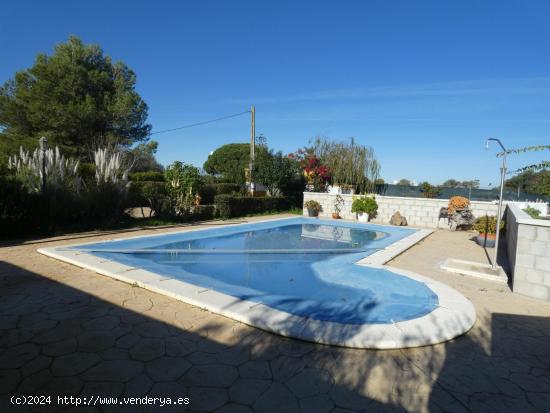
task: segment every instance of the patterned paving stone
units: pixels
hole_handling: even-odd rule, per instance
[[[62,395],[78,395],[84,384],[83,381],[76,377],[55,377],[44,386],[40,388],[41,394]]]
[[[185,385],[219,387],[228,387],[238,378],[238,372],[235,367],[226,365],[217,364],[215,365],[208,365],[194,366],[186,373],[182,379],[182,381]]]
[[[240,376],[244,378],[267,379],[271,379],[272,375],[270,369],[269,363],[262,361],[249,361],[239,366],[239,372]]]
[[[4,330],[9,329],[16,328],[19,317],[16,315],[0,315],[0,330]]]
[[[550,393],[546,392],[547,393],[539,393],[527,392],[527,398],[530,404],[542,412],[546,412],[550,411]]]
[[[325,394],[322,394],[313,396],[300,400],[300,406],[302,413],[328,413],[334,408],[334,404],[329,396]]]
[[[100,362],[101,358],[97,354],[87,353],[73,353],[71,354],[59,357],[54,360],[51,367],[51,371],[54,376],[72,376],[84,372],[94,365]]]
[[[279,348],[280,353],[287,356],[296,357],[301,357],[314,350],[315,346],[310,343],[307,343],[288,339],[283,342]]]
[[[49,367],[53,359],[50,357],[40,355],[35,358],[24,365],[20,370],[23,377],[26,377],[37,372]]]
[[[108,332],[102,331],[86,331],[78,336],[78,350],[82,352],[97,352],[108,349],[114,345],[115,341],[114,337]]]
[[[154,383],[146,374],[141,374],[131,379],[131,380],[126,383],[126,386],[124,395],[127,397],[142,397],[146,395],[151,389]]]
[[[216,409],[216,413],[253,413],[253,411],[250,407],[233,403],[231,403],[224,406],[217,410]]]
[[[437,257],[419,259],[418,250],[429,256],[434,248],[449,248],[446,254],[471,246],[466,234],[455,234],[451,237],[465,237],[461,242],[444,242],[427,240],[404,253],[396,261],[399,265],[439,279],[460,290],[472,300],[478,310],[478,321],[470,333],[446,344],[392,352],[382,352],[321,346],[279,337],[174,300],[97,275],[37,254],[35,250],[40,244],[0,248],[0,392],[30,394],[57,393],[123,394],[132,397],[156,394],[189,396],[193,402],[189,409],[162,408],[162,412],[176,411],[267,412],[271,411],[334,412],[442,412],[487,411],[510,412],[550,411],[550,305],[496,289],[491,285],[437,271]],[[128,359],[141,345],[145,348],[141,361]],[[104,407],[105,413],[122,411]],[[160,411],[158,407],[136,411]],[[4,400],[0,394],[0,407]]]
[[[173,337],[164,340],[166,355],[174,357],[182,357],[192,353],[196,351],[197,347],[196,343],[192,341],[181,338]]]
[[[180,378],[187,371],[191,368],[191,364],[184,359],[164,356],[148,362],[146,364],[146,373],[155,381],[174,381]]]
[[[186,357],[186,360],[195,365],[214,364],[218,363],[217,362],[217,358],[215,354],[206,353],[198,352],[198,351],[191,354]]]
[[[130,360],[105,360],[96,365],[82,375],[85,380],[94,381],[101,381],[108,377],[110,380],[115,381],[126,382],[139,374],[144,370],[144,363]]]
[[[330,392],[330,396],[334,402],[338,407],[347,408],[345,409],[363,410],[367,409],[371,405],[372,401],[353,390],[343,386],[337,384],[332,387]]]
[[[164,340],[160,339],[142,338],[132,347],[130,348],[129,352],[132,359],[143,361],[149,361],[159,357],[165,354],[165,345]]]
[[[42,346],[42,350],[43,354],[50,356],[60,356],[72,353],[77,350],[78,343],[76,338],[69,338],[69,339],[47,344]]]
[[[278,413],[282,412],[289,413],[296,413],[300,412],[298,402],[294,396],[286,387],[279,383],[273,382],[269,389],[254,403],[253,407],[255,411],[266,413]]]
[[[48,383],[54,378],[49,370],[42,370],[25,378],[18,387],[17,391],[22,394],[37,394],[37,391]]]
[[[33,337],[33,333],[27,330],[23,330],[17,329],[19,330],[10,330],[0,335],[0,348],[7,348],[12,347],[16,345],[25,343],[29,341]]]
[[[18,370],[14,369],[8,370],[0,370],[0,394],[5,394],[13,392],[17,387],[21,380],[22,379],[21,374]]]
[[[298,398],[302,398],[316,395],[328,392],[332,386],[330,375],[326,372],[318,369],[306,368],[295,376],[287,381],[287,386]]]
[[[58,326],[50,330],[46,330],[37,335],[33,339],[33,341],[39,344],[44,344],[53,343],[73,338],[81,332],[81,328],[76,328],[69,326]]]
[[[235,365],[233,366],[238,366],[249,360],[249,348],[242,346],[238,346],[234,347],[230,347],[222,351],[216,355],[216,359],[221,363]]]
[[[107,360],[119,360],[128,359],[130,358],[128,350],[114,347],[112,347],[105,350],[98,353],[97,353],[102,359]]]
[[[305,368],[305,363],[302,359],[298,358],[283,356],[278,356],[277,358],[270,362],[271,370],[273,377],[276,381],[285,381],[297,374]]]
[[[119,325],[120,321],[118,317],[112,316],[102,316],[104,317],[99,317],[83,323],[83,328],[87,330],[110,330]]]
[[[134,327],[134,331],[139,335],[146,338],[167,338],[171,336],[171,335],[166,326],[157,322],[147,321],[138,324]]]
[[[254,403],[270,386],[271,382],[270,380],[248,379],[244,379],[238,378],[229,389],[230,399],[235,402],[250,405]]]
[[[223,351],[228,349],[228,345],[226,344],[217,342],[210,339],[204,339],[199,342],[197,346],[197,350],[204,353],[210,353],[217,354]]]
[[[138,335],[129,333],[118,338],[116,342],[116,346],[121,348],[128,349],[132,347],[140,338]]]
[[[31,343],[24,343],[10,348],[3,352],[0,356],[0,368],[5,369],[19,368],[38,356],[41,347]]]
[[[207,387],[190,387],[187,394],[190,396],[191,402],[189,406],[193,411],[206,412],[214,411],[224,405],[228,400],[228,395],[226,389]]]
[[[84,386],[80,393],[80,396],[87,397],[92,397],[101,395],[101,397],[117,397],[122,395],[124,390],[124,384],[115,382],[87,382]]]

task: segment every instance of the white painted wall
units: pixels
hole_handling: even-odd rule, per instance
[[[376,195],[376,200],[378,204],[378,215],[370,222],[387,224],[394,213],[398,211],[407,218],[408,224],[412,226],[433,228],[442,227],[447,227],[447,223],[438,219],[440,209],[448,206],[448,199],[409,198],[403,197],[380,196]],[[326,217],[330,217],[334,209],[336,194],[308,192],[304,192],[304,202],[313,199],[320,203],[323,209],[319,216]],[[472,201],[471,206],[474,216],[478,217],[486,215],[493,216],[497,215],[498,204],[493,202],[479,201]],[[351,212],[351,206],[354,195],[341,194],[344,203],[341,212],[342,219],[356,219],[355,214]],[[545,203],[529,203],[529,205],[541,210],[548,207]],[[307,215],[307,211],[304,207],[304,215]]]
[[[510,204],[507,208],[505,213],[507,224],[505,233],[508,258],[512,277],[512,290],[518,293],[550,302],[550,220],[533,219],[520,209],[520,205]]]

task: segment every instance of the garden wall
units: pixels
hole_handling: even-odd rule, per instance
[[[448,199],[436,199],[383,196],[377,195],[376,200],[378,204],[378,214],[371,222],[388,224],[391,217],[397,210],[406,218],[409,225],[413,226],[433,228],[442,227],[447,227],[446,222],[439,222],[439,212],[442,207],[447,207],[448,203]],[[304,192],[304,202],[313,199],[320,203],[323,209],[319,216],[326,217],[330,217],[333,211],[336,194],[309,192]],[[497,214],[498,204],[492,202],[480,201],[472,201],[471,206],[474,216],[478,217],[486,215],[494,216]],[[342,194],[341,196],[344,202],[341,212],[341,216],[345,219],[355,219],[355,214],[351,212],[351,206],[354,195]],[[530,202],[529,205],[533,205],[541,208],[545,208],[545,204],[538,205]],[[307,215],[307,211],[304,207],[303,215]]]
[[[510,203],[505,210],[506,228],[506,240],[507,252],[512,278],[512,291],[539,299],[550,301],[550,220],[533,219],[521,209],[520,205]]]

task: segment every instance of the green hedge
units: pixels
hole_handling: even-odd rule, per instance
[[[199,191],[199,194],[201,198],[201,203],[205,205],[214,204],[214,197],[217,195],[239,193],[242,189],[240,185],[232,183],[212,183],[204,185]]]
[[[236,196],[224,194],[215,196],[214,201],[216,208],[217,215],[224,219],[265,212],[270,212],[283,211],[290,208],[290,203],[287,198],[279,197],[269,197],[257,198],[241,196]]]
[[[147,171],[149,172],[138,172],[130,173],[129,176],[129,180],[132,181],[137,181],[142,182],[146,181],[153,182],[163,182],[165,181],[165,177],[163,173],[161,172],[151,171]]]

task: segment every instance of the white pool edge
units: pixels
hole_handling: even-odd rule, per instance
[[[38,252],[45,255],[112,278],[150,290],[264,330],[288,337],[324,344],[356,348],[385,349],[393,349],[425,346],[450,340],[469,331],[475,323],[476,313],[473,304],[457,291],[442,283],[407,270],[382,265],[429,235],[432,230],[419,230],[414,233],[363,259],[356,263],[362,266],[381,268],[426,284],[438,297],[439,305],[435,310],[419,318],[388,324],[347,324],[315,320],[290,314],[255,302],[239,299],[226,294],[196,286],[173,278],[168,278],[139,268],[135,268],[86,253],[67,249],[71,247],[96,243],[98,241],[55,247],[39,248]],[[173,234],[176,232],[166,232],[157,234],[122,238],[116,240]],[[190,232],[198,229],[190,228],[179,232]],[[230,225],[243,225],[239,223]]]

